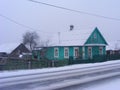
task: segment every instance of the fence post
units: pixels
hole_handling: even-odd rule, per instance
[[[52,67],[54,67],[54,60],[52,60]]]
[[[31,69],[31,61],[29,59],[28,64],[28,69]]]

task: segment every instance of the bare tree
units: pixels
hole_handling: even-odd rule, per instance
[[[49,39],[44,42],[46,47],[48,47],[50,43],[50,40]]]
[[[48,40],[41,41],[40,46],[43,47],[48,47],[50,43],[50,42],[49,38]]]
[[[23,44],[29,46],[30,50],[32,51],[34,47],[38,44],[39,37],[37,33],[35,32],[26,32],[23,36]]]

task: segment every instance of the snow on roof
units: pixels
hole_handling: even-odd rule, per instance
[[[12,53],[11,52],[21,43],[8,43],[0,45],[0,52]]]
[[[84,44],[94,29],[89,29],[91,30],[74,30],[65,32],[61,32],[57,34],[54,34],[51,40],[51,46],[77,46],[84,45]]]
[[[120,42],[118,41],[113,41],[109,42],[107,48],[106,46],[106,50],[120,50]]]

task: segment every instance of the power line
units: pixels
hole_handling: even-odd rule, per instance
[[[105,16],[92,13],[90,13],[82,11],[71,9],[59,6],[55,5],[42,2],[34,0],[28,0],[32,2],[41,4],[53,7],[65,10],[74,12],[88,15],[97,17],[107,19],[118,21],[120,21],[120,19],[116,18],[109,17]]]
[[[0,13],[0,17],[4,18],[9,21],[20,26],[31,30],[35,30],[41,32],[50,34],[48,33],[59,33],[57,31],[55,32],[47,32],[37,29],[34,28],[26,25],[18,22],[18,21],[12,19]],[[92,28],[94,27],[90,27],[88,28]]]
[[[46,34],[55,33],[59,33],[57,31],[55,32],[56,31],[52,32],[48,32],[37,29],[34,28],[26,25],[18,22],[18,21],[12,19],[7,16],[4,15],[0,13],[0,17],[1,17],[11,22],[24,28],[26,28],[32,30],[38,31]],[[91,28],[91,27],[90,26],[90,28]]]
[[[30,27],[20,23],[8,17],[1,14],[0,15],[0,16],[10,21],[11,22],[12,22],[16,24],[25,28],[32,29],[32,30],[34,29]]]
[[[26,25],[18,22],[18,21],[12,19],[4,15],[0,14],[0,17],[2,17],[11,22],[16,24],[20,26],[28,29],[33,30],[39,31],[45,33],[54,33],[52,32],[45,32],[41,30],[36,29]]]

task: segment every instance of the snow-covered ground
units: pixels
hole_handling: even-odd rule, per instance
[[[117,61],[111,61],[99,63],[95,63],[85,64],[80,64],[67,66],[61,67],[47,68],[39,69],[25,70],[21,70],[7,71],[0,71],[0,78],[5,77],[13,76],[20,75],[30,74],[37,73],[47,73],[57,71],[67,70],[72,69],[85,68],[95,66],[103,65],[116,63],[120,63],[120,60],[115,60]],[[114,81],[114,78],[112,82],[112,80],[109,82],[108,82],[101,84],[94,85],[83,89],[81,90],[107,90],[105,89],[112,90],[120,90],[120,86],[119,88],[120,83],[120,79],[115,79]],[[76,90],[80,90],[78,89],[73,89]]]
[[[108,82],[102,83],[98,85],[91,86],[85,89],[82,90],[120,90],[120,79],[114,79],[116,80],[112,80]],[[78,88],[77,90],[79,90]]]
[[[21,70],[7,71],[0,71],[0,78],[5,77],[14,76],[19,75],[23,75],[37,73],[44,73],[58,71],[66,70],[73,69],[82,68],[96,66],[108,64],[116,63],[120,63],[120,60],[115,60],[117,61],[111,61],[99,63],[95,63],[85,64],[79,64],[67,66],[62,67],[58,67],[48,68],[39,69],[25,70]]]

